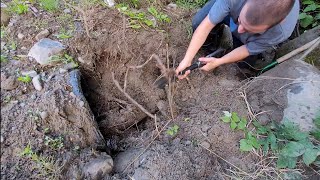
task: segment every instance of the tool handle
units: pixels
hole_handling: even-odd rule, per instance
[[[190,70],[191,71],[198,68],[202,67],[206,64],[204,64],[199,61],[198,61],[194,63],[190,66],[183,70],[184,71],[179,72],[179,75],[183,75],[187,72],[186,71]]]

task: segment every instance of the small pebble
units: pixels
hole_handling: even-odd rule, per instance
[[[177,9],[177,5],[173,3],[171,3],[167,5],[168,10],[169,9],[176,10]]]
[[[79,102],[80,107],[83,107],[84,106],[84,102],[82,101]]]
[[[32,94],[34,95],[31,95],[31,99],[34,100],[36,99],[36,95]]]
[[[191,141],[185,141],[185,145],[190,145],[191,143]]]
[[[75,97],[77,96],[72,92],[70,92],[70,96]]]
[[[20,33],[18,35],[18,39],[23,39],[24,37],[24,35]]]
[[[16,130],[16,127],[14,125],[11,129],[12,131]]]
[[[48,113],[45,111],[41,112],[40,115],[41,119],[43,119],[43,120],[47,118],[48,117]]]
[[[64,74],[65,73],[69,71],[63,68],[60,68],[59,71],[60,74]]]
[[[70,14],[71,12],[71,10],[69,9],[64,9],[63,12],[67,14]]]
[[[26,104],[24,103],[20,103],[20,107],[24,107]]]
[[[34,77],[33,77],[32,81],[34,86],[36,90],[41,91],[43,88],[40,80],[40,76],[38,75]]]
[[[22,48],[21,46],[21,50],[27,50],[27,48],[23,46]]]
[[[24,76],[28,76],[27,75],[33,78],[33,77],[37,76],[37,72],[33,70],[31,71],[25,71],[20,73]]]
[[[42,31],[37,34],[35,38],[36,38],[37,42],[38,41],[49,36],[50,35],[50,31],[47,29],[46,29]]]
[[[1,137],[1,143],[5,142],[4,141],[4,139],[2,135]]]

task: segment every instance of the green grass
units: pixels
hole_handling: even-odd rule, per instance
[[[187,9],[191,9],[198,8],[202,7],[208,0],[176,0],[176,4],[180,7]]]
[[[13,2],[12,0],[10,4],[9,2],[9,9],[8,7],[9,12],[14,13],[20,15],[20,14],[24,14],[28,12],[28,6],[25,1],[13,0]]]
[[[32,80],[30,76],[28,75],[26,76],[22,76],[18,77],[18,79],[17,80],[24,83],[30,83]]]
[[[40,4],[41,7],[45,10],[50,12],[54,12],[59,9],[59,4],[60,0],[38,0]]]
[[[8,61],[8,60],[7,56],[1,54],[0,62],[3,63],[9,62]]]

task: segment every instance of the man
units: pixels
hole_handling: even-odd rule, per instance
[[[229,53],[220,58],[199,58],[200,62],[207,64],[200,69],[205,71],[209,71],[221,65],[240,61],[249,56],[259,54],[289,38],[293,31],[297,22],[299,14],[299,0],[210,0],[195,16],[193,20],[193,27],[195,30],[192,38],[184,58],[180,63],[176,70],[177,75],[186,68],[191,65],[192,60],[200,48],[206,40],[209,34],[216,25],[222,22],[226,17],[230,16],[231,31],[234,36],[244,44],[236,48]],[[185,78],[191,71],[187,71],[185,75],[177,76],[181,79]]]

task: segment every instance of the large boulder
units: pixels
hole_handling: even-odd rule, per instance
[[[248,100],[253,110],[257,113],[261,112],[257,119],[266,123],[272,120],[281,121],[290,121],[299,125],[301,130],[306,131],[310,131],[315,128],[313,121],[316,117],[316,113],[320,111],[320,71],[313,66],[303,61],[293,58],[285,62],[268,71],[260,76],[252,80],[246,88],[245,90],[247,94]]]

